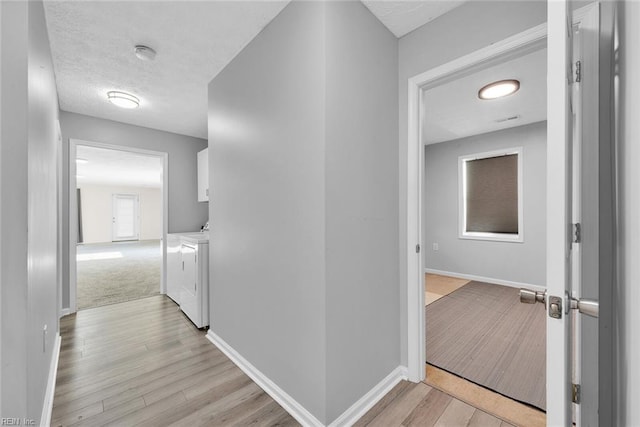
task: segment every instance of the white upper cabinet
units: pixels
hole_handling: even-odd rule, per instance
[[[208,156],[208,148],[207,148],[197,153],[197,176],[198,202],[205,202],[209,201],[209,179]]]

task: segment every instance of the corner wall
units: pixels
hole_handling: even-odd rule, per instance
[[[425,267],[441,271],[478,276],[519,283],[546,287],[546,175],[546,121],[427,146],[425,146],[425,173],[423,214]],[[523,146],[523,200],[524,242],[507,242],[459,239],[459,181],[458,170],[459,156],[486,152]],[[439,244],[439,251],[432,250],[434,242]]]
[[[400,361],[399,337],[398,252],[398,230],[397,87],[398,40],[361,2],[338,1],[328,3],[326,9],[326,132],[325,153],[326,293],[327,357],[327,421],[334,420],[398,366]]]
[[[291,2],[209,85],[209,147],[211,202],[210,282],[211,334],[216,334],[321,423],[330,424],[399,366],[397,167],[397,39],[359,2]]]
[[[247,360],[322,422],[326,421],[325,226],[325,113],[324,109],[325,77],[324,3],[319,2],[301,2],[293,1],[209,83],[209,174],[211,231],[210,248],[210,330],[224,340]]]

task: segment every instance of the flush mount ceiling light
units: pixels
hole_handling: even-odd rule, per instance
[[[513,79],[508,79],[494,82],[484,86],[479,90],[478,95],[479,99],[488,100],[495,99],[507,96],[512,94],[518,91],[520,87],[520,81]]]
[[[131,109],[139,107],[140,100],[136,97],[130,94],[122,92],[116,91],[108,91],[107,94],[108,100],[113,104],[119,107],[124,108]]]
[[[156,55],[156,51],[153,49],[147,46],[141,45],[136,45],[134,49],[134,52],[137,58],[144,61],[150,61],[154,60]]]
[[[76,163],[81,164],[83,164],[88,163],[88,160],[83,158],[76,158]]]

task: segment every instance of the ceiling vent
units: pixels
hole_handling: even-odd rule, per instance
[[[516,115],[512,116],[495,120],[496,123],[501,123],[516,120],[520,118],[520,115]]]

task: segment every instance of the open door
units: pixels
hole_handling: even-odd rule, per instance
[[[572,107],[573,61],[573,22],[569,0],[548,0],[547,87],[547,221],[546,292],[536,292],[521,290],[521,301],[527,303],[543,302],[547,309],[547,349],[546,374],[547,426],[569,426],[573,424],[572,403],[572,369],[574,357],[573,334],[575,327],[570,314],[572,281],[573,201],[574,176],[573,171],[573,131],[574,121]]]
[[[570,0],[554,0],[548,2],[548,21],[547,124],[547,291],[546,302],[547,308],[547,425],[568,426],[572,425],[572,384],[571,365],[572,359],[571,346],[572,316],[568,315],[570,310],[571,266],[572,222],[572,145],[573,115],[571,109],[573,76],[572,59],[573,33]]]

